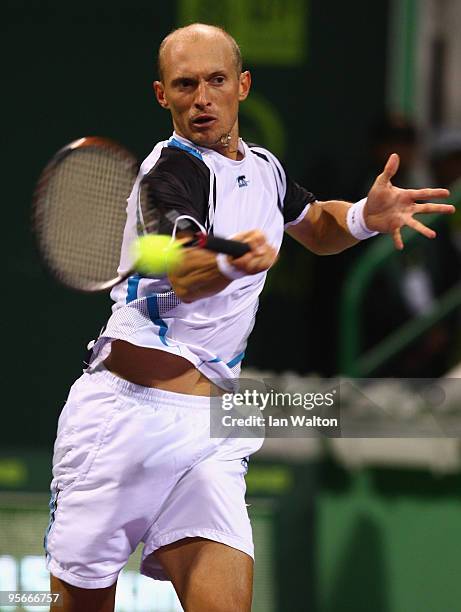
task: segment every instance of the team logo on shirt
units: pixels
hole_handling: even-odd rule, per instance
[[[250,182],[246,179],[245,175],[241,175],[237,177],[237,180],[239,188],[248,186],[248,182]]]

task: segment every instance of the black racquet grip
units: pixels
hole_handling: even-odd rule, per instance
[[[227,254],[235,258],[241,257],[242,256],[251,250],[249,245],[246,243],[234,240],[226,239],[214,236],[207,236],[203,243],[203,247],[214,252]]]

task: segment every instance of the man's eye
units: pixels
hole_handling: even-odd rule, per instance
[[[218,84],[223,84],[225,80],[224,76],[217,76],[213,78],[213,83]]]
[[[183,79],[179,81],[180,88],[181,87],[186,88],[192,86],[193,82],[191,80],[187,79]]]

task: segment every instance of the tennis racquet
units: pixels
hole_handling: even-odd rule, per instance
[[[36,237],[39,253],[46,268],[57,281],[72,289],[84,292],[94,292],[107,291],[136,272],[134,268],[122,274],[118,272],[123,235],[127,216],[126,211],[127,201],[138,173],[139,167],[135,157],[126,149],[113,140],[97,137],[85,137],[70,143],[55,154],[43,171],[35,189],[33,205],[33,231]],[[186,220],[180,220],[177,225],[178,233],[189,236],[183,247],[196,246],[238,257],[249,251],[249,246],[241,242],[204,234]],[[165,213],[158,204],[151,201],[147,186],[140,182],[139,201],[144,231],[170,233],[179,215],[170,209]]]

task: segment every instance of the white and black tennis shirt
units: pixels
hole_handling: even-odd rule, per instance
[[[269,243],[279,251],[285,227],[301,222],[315,196],[289,179],[277,158],[264,148],[239,141],[239,150],[244,157],[237,162],[210,149],[199,147],[175,133],[169,140],[158,143],[143,163],[128,201],[127,218],[122,247],[120,271],[130,270],[130,245],[137,235],[139,183],[147,174],[152,197],[166,209],[172,209],[192,217],[210,232],[223,237],[230,237],[239,232],[258,229],[264,233]],[[184,304],[177,298],[167,279],[155,279],[135,275],[113,289],[111,296],[114,301],[113,312],[93,351],[91,368],[107,356],[112,339],[123,339],[135,345],[158,349],[184,357],[210,379],[232,379],[238,377],[248,338],[253,327],[259,299],[267,273],[262,272],[232,281],[224,290],[210,297]]]

